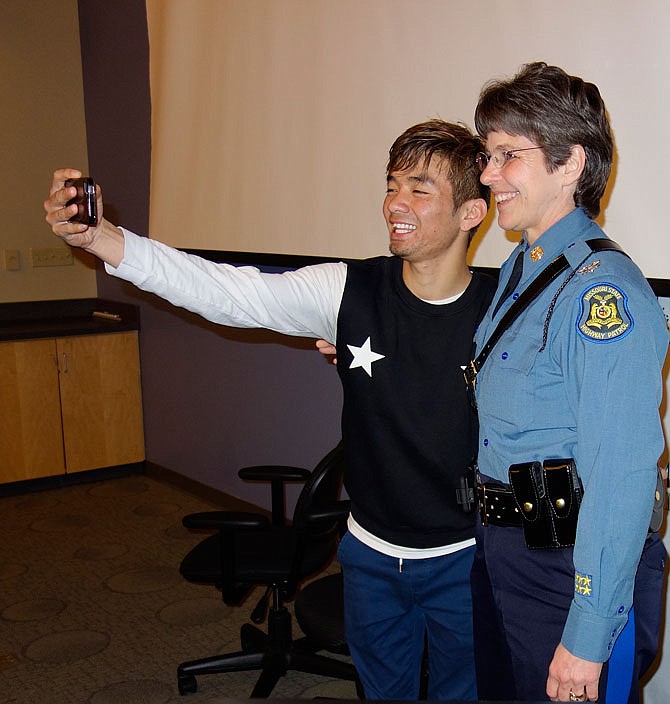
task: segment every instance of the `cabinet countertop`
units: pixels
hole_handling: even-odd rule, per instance
[[[139,310],[137,306],[110,300],[95,298],[41,301],[0,304],[0,341],[6,341],[108,333],[139,330]]]

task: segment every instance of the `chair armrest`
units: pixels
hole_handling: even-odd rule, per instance
[[[248,512],[220,511],[212,511],[190,514],[183,517],[182,523],[186,528],[202,530],[221,530],[225,528],[240,527],[245,528],[265,526],[269,523],[268,518],[260,514]]]
[[[312,509],[306,517],[307,522],[317,521],[327,519],[333,520],[334,519],[339,520],[347,518],[350,511],[350,500],[341,500],[330,504],[321,506],[317,506]]]
[[[272,524],[279,526],[286,525],[287,520],[285,506],[284,486],[286,482],[297,481],[305,481],[312,474],[309,470],[297,467],[280,465],[266,465],[240,468],[237,475],[244,480],[261,481],[268,481],[271,485],[271,504]]]
[[[292,466],[274,465],[265,465],[261,466],[253,466],[241,468],[238,472],[238,476],[243,480],[258,481],[273,481],[278,479],[285,481],[304,481],[310,476],[311,472],[306,469]]]

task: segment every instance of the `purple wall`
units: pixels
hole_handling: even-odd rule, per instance
[[[253,503],[269,508],[268,487],[240,482],[236,472],[243,465],[272,463],[310,467],[338,441],[340,430],[341,387],[335,370],[314,350],[314,341],[289,338],[264,331],[242,331],[213,325],[107,276],[101,268],[98,272],[98,296],[135,303],[141,307],[141,360],[147,460]],[[104,188],[106,217],[141,233],[147,232],[150,176],[150,105],[146,14],[144,0],[118,0],[113,3],[79,0],[80,25],[90,172]],[[289,492],[289,506],[298,491]]]

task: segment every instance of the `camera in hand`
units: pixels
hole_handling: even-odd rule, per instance
[[[67,202],[67,207],[75,203],[78,207],[78,213],[72,216],[68,222],[79,223],[90,226],[96,226],[98,221],[96,198],[96,190],[95,183],[92,178],[88,177],[74,179],[69,179],[65,182],[65,186],[69,187],[73,186],[77,188],[77,195],[72,199]]]

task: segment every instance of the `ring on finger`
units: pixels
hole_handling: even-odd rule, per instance
[[[575,694],[572,688],[569,692],[569,700],[572,702],[584,702],[586,699],[586,692],[584,688],[584,691],[580,694]]]

